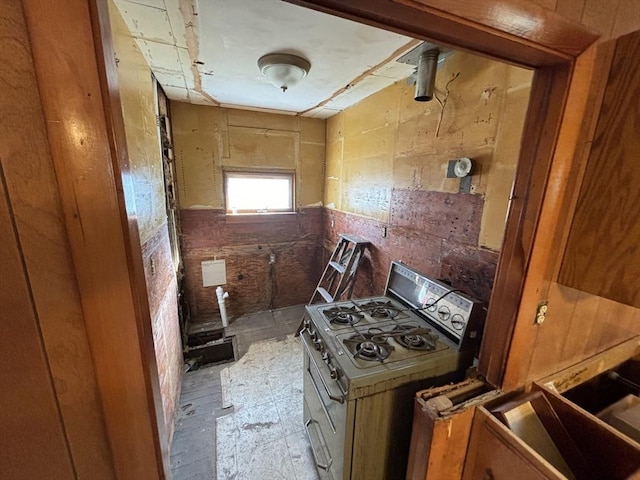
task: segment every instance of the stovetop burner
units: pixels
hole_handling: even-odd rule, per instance
[[[390,332],[389,336],[393,336],[396,341],[406,348],[411,350],[430,351],[435,349],[438,336],[432,334],[430,328],[422,328],[415,325],[398,325]]]
[[[374,301],[376,300],[361,304],[360,303],[360,308],[371,316],[375,318],[387,318],[392,319],[398,316],[400,312],[400,309],[393,305],[392,305],[390,301]]]
[[[356,307],[336,306],[322,311],[324,315],[330,323],[342,325],[355,325],[362,320],[364,315],[358,311]]]
[[[369,332],[355,334],[342,341],[355,358],[359,358],[368,361],[376,361],[383,362],[391,353],[394,347],[387,343],[387,336],[379,329],[369,329]]]

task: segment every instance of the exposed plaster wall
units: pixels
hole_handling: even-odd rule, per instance
[[[158,129],[155,116],[156,97],[151,72],[115,5],[110,2],[109,9],[118,69],[118,77],[130,165],[135,190],[137,214],[154,338],[154,343],[167,435],[166,444],[170,446],[176,405],[180,392],[182,377],[182,351],[177,310],[177,294],[176,278],[172,260],[167,227],[163,173]]]
[[[453,193],[458,192],[459,180],[446,178],[448,160],[464,156],[472,158],[475,163],[471,192],[485,199],[478,245],[498,251],[501,246],[510,189],[513,181],[532,76],[530,71],[463,53],[456,53],[447,59],[436,76],[436,94],[444,102],[447,83],[449,92],[444,111],[438,101],[423,103],[413,101],[413,88],[400,81],[327,120],[327,159],[325,185],[325,205],[342,211],[366,216],[383,222],[390,222],[392,190],[418,190]]]

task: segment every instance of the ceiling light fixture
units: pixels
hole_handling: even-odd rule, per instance
[[[263,56],[258,61],[258,66],[262,74],[275,86],[284,92],[304,78],[309,72],[311,65],[306,59],[290,54],[275,53]]]

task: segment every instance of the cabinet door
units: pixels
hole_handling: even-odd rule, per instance
[[[559,277],[559,283],[590,293],[640,308],[640,284],[637,280],[640,275],[640,180],[640,32],[636,32],[618,39],[597,125],[568,240]]]
[[[464,467],[463,480],[511,480],[515,478],[519,480],[557,480],[566,478],[558,473],[552,466],[521,442],[483,407],[478,407],[474,417],[468,452]]]

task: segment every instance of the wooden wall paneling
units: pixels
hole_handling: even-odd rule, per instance
[[[579,23],[581,20],[586,0],[557,0],[555,10],[558,14],[567,19]]]
[[[534,383],[543,387],[556,393],[561,394],[596,377],[601,374],[616,367],[631,358],[640,354],[640,335],[622,343],[608,350],[599,353],[580,363],[559,371],[546,378],[540,379]]]
[[[44,349],[31,292],[26,275],[24,262],[17,237],[3,170],[0,165],[0,263],[2,270],[0,289],[0,309],[2,316],[0,323],[0,347],[2,351],[2,360],[0,364],[0,377],[4,386],[0,389],[0,462],[3,479],[28,480],[39,478],[54,478],[62,480],[71,480],[76,478],[59,407],[57,403],[50,370]],[[0,29],[17,20],[15,16],[9,20],[3,15],[19,13],[19,5],[8,5],[8,0],[2,0],[3,17],[0,21]]]
[[[598,322],[593,330],[586,347],[587,352],[592,353],[599,352],[611,347],[635,335],[640,335],[640,310],[608,299],[597,297],[600,298],[600,304],[597,312]],[[569,287],[559,286],[565,290]]]
[[[589,155],[616,42],[606,42],[598,45],[597,49],[592,47],[578,59],[572,87],[572,92],[570,96],[557,151],[558,160],[574,157],[569,174],[563,172],[559,175],[551,174],[552,184],[566,180],[564,205],[549,203],[560,215],[555,223],[547,224],[546,230],[556,230],[556,236],[550,250],[547,279],[556,279],[561,265],[562,257],[579,191],[579,187]],[[581,358],[586,358],[614,345],[638,333],[640,310],[605,299],[601,298],[597,303],[596,321],[593,325]],[[547,297],[551,314],[543,325],[535,328],[531,322],[517,326],[514,342],[520,337],[524,347],[535,351],[552,341],[556,329],[552,327],[552,321],[570,322],[574,328],[566,331],[566,335],[582,335],[580,318],[573,319],[561,314],[568,309],[578,311],[576,307],[565,303],[575,299],[574,289],[553,283]],[[614,26],[613,37],[640,28],[640,10],[635,2],[617,2],[617,12],[611,11],[606,15],[615,15],[615,25],[626,24],[625,31],[620,31]],[[558,364],[541,354],[532,362],[530,372],[523,372],[523,378],[534,379],[542,375],[547,375],[558,368]],[[574,1],[570,0],[558,0],[557,11],[563,14]],[[546,287],[538,288],[541,300],[545,298]],[[529,329],[528,334],[520,336],[517,331],[521,329]],[[549,214],[543,212],[541,226]],[[534,252],[532,263],[541,256]],[[576,148],[570,149],[574,135]],[[546,243],[542,236],[537,242]],[[556,198],[555,190],[549,198]],[[560,316],[553,313],[560,308]],[[581,102],[575,102],[572,98],[578,98]],[[579,103],[587,107],[581,108]]]
[[[77,475],[81,479],[107,479],[115,477],[95,377],[94,366],[88,342],[80,300],[67,240],[54,171],[51,159],[27,33],[20,1],[3,0],[0,28],[0,83],[5,86],[0,92],[0,109],[2,116],[0,123],[0,162],[4,171],[7,192],[10,197],[18,235],[45,349]],[[85,448],[89,442],[93,448]]]
[[[563,161],[561,176],[553,177],[563,181],[564,187],[558,186],[555,190],[563,189],[562,202],[557,209],[557,224],[550,248],[557,255],[548,264],[546,277],[554,281],[558,278],[562,262],[562,255],[570,232],[571,222],[578,200],[579,190],[587,165],[597,125],[598,115],[604,97],[604,93],[615,48],[615,41],[609,41],[592,46],[578,61],[568,105],[573,108],[568,108],[563,125],[560,140],[568,139],[559,144],[558,155]],[[576,93],[583,100],[578,104],[572,101]]]
[[[594,29],[595,30],[603,33],[605,38],[611,36],[616,18],[616,13],[618,8],[619,0],[608,0],[604,2],[601,0],[585,0],[581,21],[582,24]]]
[[[530,2],[552,11],[555,11],[557,1],[555,0],[529,0]]]
[[[640,234],[640,225],[637,221],[640,210],[640,190],[636,187],[640,181],[640,167],[637,160],[640,156],[640,138],[637,133],[637,120],[640,115],[637,98],[640,93],[640,69],[637,64],[640,59],[640,33],[623,36],[618,41],[593,142],[559,276],[560,283],[594,294],[634,306],[640,307],[640,289],[637,284],[640,261],[640,247],[636,244]]]
[[[538,326],[534,326],[535,311],[530,317],[528,337],[530,343],[527,343],[527,338],[522,339],[514,336],[514,345],[520,345],[521,341],[523,346],[519,348],[523,356],[529,355],[527,359],[523,359],[521,367],[527,378],[539,378],[548,374],[546,370],[551,367],[556,371],[562,359],[561,354],[569,333],[569,329],[576,307],[576,302],[579,292],[571,290],[560,292],[558,284],[552,284],[548,294],[544,294],[546,299],[558,298],[562,301],[551,302],[551,308],[544,323]],[[518,330],[517,334],[525,335]],[[517,379],[522,382],[522,377]]]
[[[497,10],[493,0],[451,2],[447,0],[382,0],[374,2],[359,0],[346,3],[339,0],[285,0],[293,3],[387,29],[425,39],[461,50],[483,54],[512,63],[531,66],[542,66],[570,60],[582,52],[597,39],[597,34],[569,22],[555,13],[525,0],[511,0],[508,4],[503,2]]]
[[[94,40],[90,6],[88,0],[73,0],[59,4],[54,9],[44,0],[24,0],[24,7],[55,169],[90,342],[117,476],[121,479],[163,478],[166,465],[159,442],[158,417],[162,415],[154,404],[153,371],[149,315],[144,310],[146,291],[138,244],[136,252],[133,236],[135,216],[128,216],[123,197],[130,199],[133,194],[130,183],[120,181],[120,169],[109,146],[123,148],[124,139],[110,137],[111,116],[107,119]]]
[[[612,37],[616,38],[638,30],[640,27],[640,7],[638,4],[637,0],[619,0],[616,18],[613,28]]]
[[[564,344],[562,349],[560,358],[563,363],[575,363],[583,359],[583,355],[587,354],[586,348],[596,326],[599,321],[598,312],[600,304],[603,299],[588,294],[584,292],[577,292],[573,313],[569,322],[564,318],[552,319],[556,323],[568,323],[568,330],[564,337]]]

